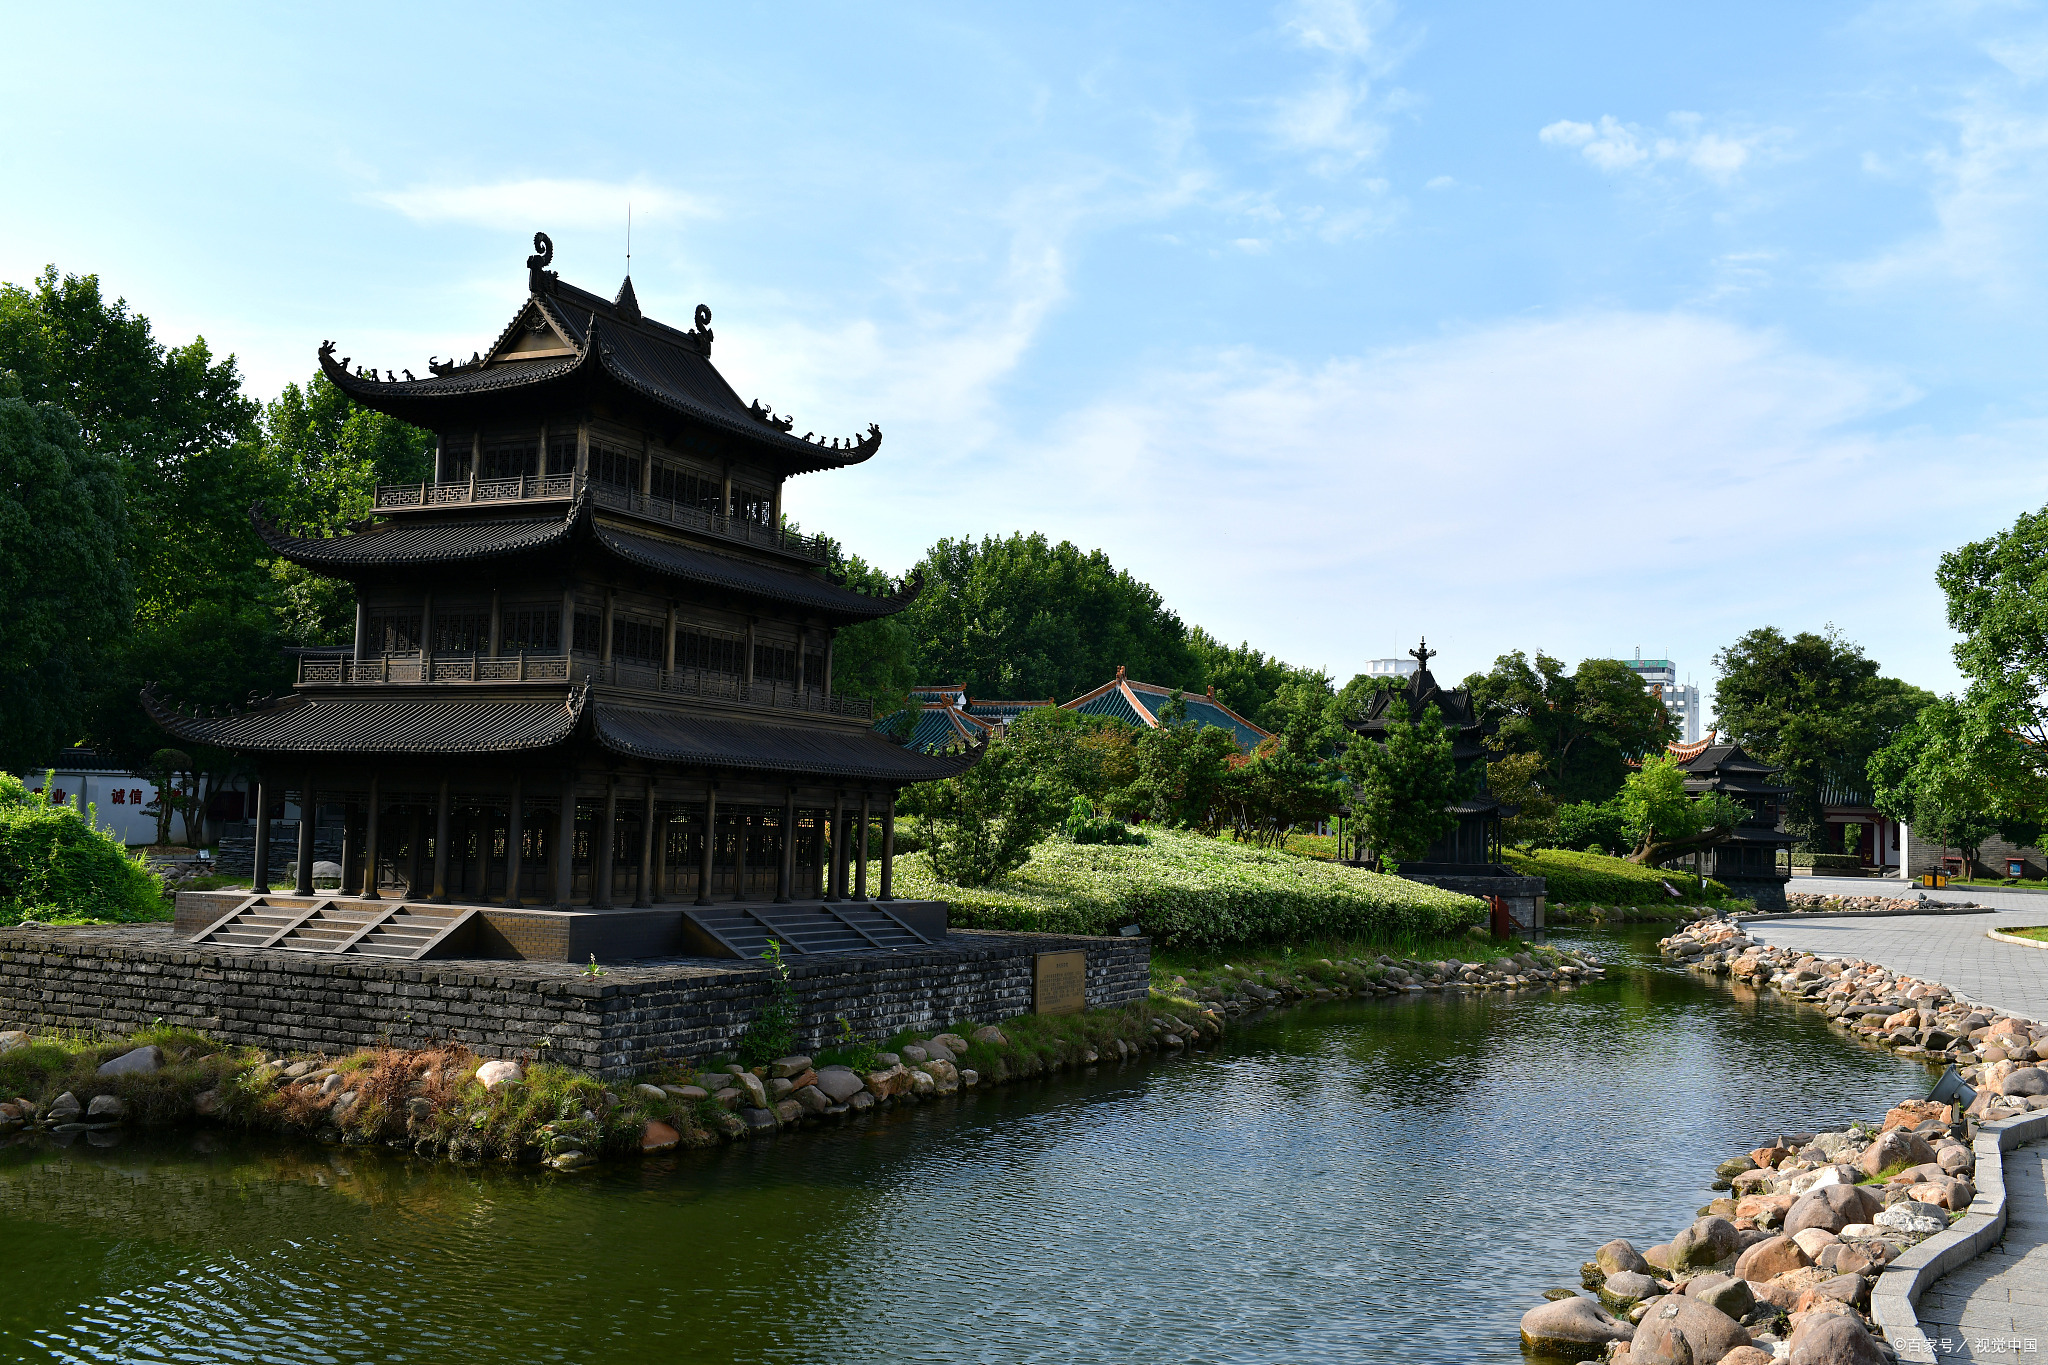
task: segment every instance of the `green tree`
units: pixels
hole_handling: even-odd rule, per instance
[[[1627,831],[1627,820],[1617,797],[1601,802],[1584,802],[1564,804],[1558,808],[1553,832],[1549,838],[1552,846],[1625,858],[1633,849],[1633,843]]]
[[[1934,696],[1898,679],[1879,677],[1878,664],[1829,625],[1822,634],[1803,632],[1788,638],[1772,626],[1752,630],[1713,657],[1721,676],[1715,690],[1715,727],[1761,761],[1782,767],[1784,784],[1793,789],[1783,827],[1810,848],[1821,836],[1820,790],[1830,775],[1863,771],[1871,755],[1891,741]]]
[[[25,918],[69,920],[85,919],[133,921],[167,918],[162,882],[107,831],[94,828],[94,811],[50,802],[51,774],[46,773],[41,791],[32,791],[17,777],[0,771],[0,924],[15,924]]]
[[[1964,697],[1938,719],[1959,762],[1969,762],[1981,782],[1981,812],[2020,828],[2048,823],[2048,685],[2048,509],[2019,516],[2012,527],[1943,556],[1936,577],[1946,597],[1948,625],[1961,635],[1953,654],[1969,685]]]
[[[1451,735],[1434,703],[1425,706],[1420,717],[1411,721],[1406,700],[1398,697],[1389,705],[1383,742],[1358,735],[1346,751],[1345,766],[1353,787],[1352,807],[1364,839],[1380,859],[1416,860],[1457,823],[1450,807],[1470,794],[1477,775],[1458,772],[1453,756]]]
[[[1084,552],[1069,542],[1051,543],[1041,534],[1013,534],[1008,539],[943,539],[931,548],[921,565],[926,577],[923,594],[902,614],[914,637],[918,664],[926,681],[958,682],[974,696],[1069,699],[1111,678],[1119,664],[1133,677],[1166,686],[1199,687],[1203,671],[1183,624],[1152,588],[1114,566],[1102,551]]]
[[[121,476],[115,460],[87,449],[72,415],[51,404],[25,402],[12,375],[0,370],[0,767],[24,772],[80,738],[85,726],[83,683],[126,633],[133,607],[131,584],[123,554],[128,534]]]
[[[2029,748],[2004,728],[1986,722],[1984,714],[1951,697],[1941,697],[1923,707],[1914,719],[1869,759],[1866,771],[1871,783],[1873,803],[1880,812],[1911,827],[1916,837],[1959,849],[1972,876],[1980,847],[1996,832],[2015,843],[2032,844],[2039,836],[2039,826],[2023,816],[1999,820],[2000,788],[2009,790],[2015,771],[2023,771],[2032,760],[2017,751]]]
[[[1586,659],[1574,673],[1566,674],[1562,662],[1538,651],[1533,663],[1519,650],[1498,657],[1490,673],[1465,679],[1481,715],[1498,724],[1491,747],[1504,754],[1534,753],[1542,759],[1538,785],[1547,796],[1559,802],[1604,801],[1620,789],[1632,759],[1660,750],[1678,735],[1677,724],[1631,670],[1616,660]]]
[[[1633,846],[1629,860],[1648,866],[1658,866],[1690,853],[1725,841],[1746,812],[1729,796],[1717,792],[1694,798],[1685,791],[1685,771],[1674,756],[1661,753],[1647,756],[1638,770],[1630,774],[1612,803],[1620,816],[1622,830]]]
[[[1059,783],[1034,770],[1017,749],[998,739],[977,764],[958,777],[911,787],[902,797],[902,808],[916,819],[922,847],[939,879],[963,887],[983,886],[1002,879],[1029,860],[1032,847],[1059,825],[1071,796],[1062,791]]]
[[[878,717],[909,710],[909,690],[918,684],[914,636],[901,613],[841,628],[834,637],[832,678],[835,693],[870,700]],[[856,556],[842,556],[836,545],[832,546],[833,566],[845,585],[876,596],[888,595],[896,587],[886,574]]]
[[[1115,814],[1146,819],[1167,826],[1214,834],[1227,817],[1225,786],[1231,760],[1239,755],[1235,733],[1221,727],[1189,723],[1183,697],[1177,693],[1156,713],[1161,725],[1137,732],[1133,746],[1136,774],[1129,787],[1113,796],[1110,803]]]
[[[1517,807],[1517,814],[1503,819],[1501,829],[1502,840],[1516,846],[1539,846],[1555,834],[1559,803],[1544,790],[1545,761],[1542,754],[1528,752],[1504,756],[1487,764],[1487,785],[1491,794],[1505,805]]]

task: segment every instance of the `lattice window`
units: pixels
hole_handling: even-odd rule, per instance
[[[754,649],[754,676],[757,681],[768,681],[794,683],[796,679],[797,651],[788,646],[767,642],[758,642]]]
[[[489,614],[485,612],[437,612],[433,619],[434,650],[438,653],[483,653],[489,648]]]
[[[733,517],[766,528],[773,526],[773,495],[755,490],[736,486],[733,490]]]
[[[575,436],[554,436],[549,439],[547,466],[546,472],[548,476],[570,475],[574,472],[577,455],[577,442]]]
[[[613,622],[612,657],[660,664],[665,658],[664,626],[615,615]]]
[[[417,652],[420,648],[421,624],[421,612],[371,613],[366,617],[363,651],[368,654]]]
[[[590,476],[594,481],[636,493],[639,489],[642,462],[640,457],[618,448],[593,441],[590,446]]]
[[[504,610],[501,614],[501,652],[512,653],[522,651],[533,653],[554,654],[560,651],[560,609],[531,608]]]
[[[538,442],[530,440],[522,442],[509,442],[484,445],[478,477],[484,480],[509,479],[533,474]]]
[[[723,482],[714,477],[657,462],[652,472],[651,492],[652,496],[714,515],[722,515]]]
[[[602,637],[602,616],[596,613],[577,612],[574,621],[574,649],[579,652],[600,653]]]
[[[677,633],[677,666],[735,674],[743,672],[744,658],[744,641],[733,637],[686,630]]]
[[[447,433],[442,436],[442,458],[440,478],[445,481],[460,481],[468,479],[473,450],[473,436],[470,432],[458,433]]]
[[[806,650],[804,654],[804,668],[803,677],[806,690],[822,691],[825,677],[825,656],[822,650]]]

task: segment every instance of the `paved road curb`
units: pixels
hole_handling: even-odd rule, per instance
[[[1987,937],[2002,942],[2025,947],[2040,949],[2048,949],[2048,941],[2026,938],[1994,929],[1987,931]]]
[[[1967,907],[1931,902],[1928,906],[1887,910],[1828,910],[1739,913],[1730,916],[1730,923],[1743,924],[1788,920],[1802,920],[1864,918],[1953,916],[2001,913],[1996,907],[1975,906]]]
[[[1980,1126],[1975,1143],[1976,1168],[1972,1177],[1978,1193],[1964,1216],[1949,1228],[1910,1249],[1883,1270],[1872,1293],[1871,1316],[1903,1363],[1931,1365],[1938,1360],[1933,1343],[1918,1324],[1916,1306],[1921,1295],[1944,1275],[1969,1262],[2004,1237],[2008,1216],[2002,1157],[2003,1152],[2048,1135],[2048,1111],[2037,1112]]]

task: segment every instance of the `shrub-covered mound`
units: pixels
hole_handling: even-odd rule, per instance
[[[31,791],[14,776],[0,772],[0,926],[27,919],[67,922],[86,920],[134,921],[170,918],[161,882],[108,831],[95,829],[86,817],[68,805],[51,803],[44,793]]]
[[[1696,876],[1688,872],[1648,868],[1624,859],[1597,854],[1547,848],[1531,853],[1510,849],[1503,853],[1504,862],[1517,874],[1546,877],[1546,900],[1555,903],[1595,902],[1606,905],[1647,906],[1672,902],[1664,884],[1668,882],[1688,902],[1717,902],[1730,897],[1726,886],[1710,878],[1702,889]]]
[[[1484,902],[1407,880],[1177,831],[1152,829],[1144,846],[1081,845],[1058,839],[1035,846],[1031,860],[1000,885],[969,889],[937,881],[924,854],[901,856],[895,863],[896,894],[948,902],[955,927],[1104,936],[1134,922],[1163,945],[1184,948],[1221,948],[1241,944],[1319,939],[1388,940],[1447,936],[1484,921]]]

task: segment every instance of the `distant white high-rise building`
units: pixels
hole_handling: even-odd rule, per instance
[[[1368,676],[1391,676],[1406,677],[1415,673],[1419,666],[1413,657],[1375,659],[1368,661],[1364,671]]]
[[[1667,659],[1643,659],[1638,651],[1635,659],[1621,661],[1641,678],[1646,688],[1659,696],[1668,713],[1678,721],[1683,742],[1691,743],[1700,739],[1701,713],[1699,688],[1691,683],[1680,684],[1674,662]]]

